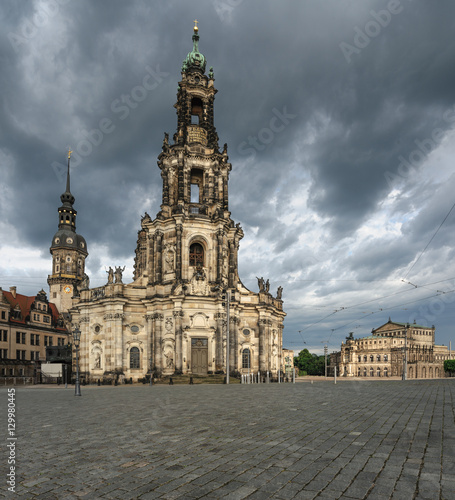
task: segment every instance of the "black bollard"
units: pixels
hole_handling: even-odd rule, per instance
[[[169,385],[173,385],[173,380],[171,376],[169,380]]]
[[[189,383],[191,385],[193,385],[193,378],[191,375]]]
[[[100,379],[98,379],[97,384],[99,387],[101,384]]]

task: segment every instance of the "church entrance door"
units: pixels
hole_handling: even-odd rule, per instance
[[[208,338],[193,338],[191,341],[191,369],[193,374],[200,375],[207,375],[208,367]]]

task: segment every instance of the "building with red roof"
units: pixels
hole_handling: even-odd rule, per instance
[[[68,344],[68,332],[65,326],[62,316],[55,305],[48,301],[46,294],[43,289],[35,296],[29,296],[18,294],[14,285],[9,291],[5,291],[0,288],[0,377],[6,379],[14,378],[14,382],[22,383],[37,380],[37,374],[41,362],[46,360],[46,347],[53,346],[62,346]]]

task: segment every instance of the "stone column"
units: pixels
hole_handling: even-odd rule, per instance
[[[183,362],[182,341],[182,337],[183,333],[182,330],[182,326],[183,310],[174,310],[173,313],[174,318],[175,336],[176,341],[175,354],[175,370],[178,372],[182,372],[183,368]]]
[[[146,351],[148,366],[147,372],[151,373],[153,371],[154,361],[154,353],[153,330],[153,324],[154,318],[153,314],[145,314],[146,324],[146,332],[147,336]]]
[[[258,322],[259,332],[259,370],[264,373],[268,370],[266,362],[266,324],[267,320],[260,318]]]
[[[184,201],[185,195],[184,171],[183,157],[181,160],[179,157],[178,172],[178,200],[180,201]]]
[[[215,367],[216,371],[224,370],[225,362],[224,364],[223,341],[224,336],[223,333],[223,324],[225,317],[225,313],[219,312],[215,314],[215,316],[217,325],[215,335]]]
[[[230,339],[232,339],[231,344],[231,360],[230,358],[231,369],[237,371],[239,370],[238,361],[238,345],[239,329],[240,319],[236,316],[232,318],[232,323],[230,335]]]
[[[226,170],[223,176],[222,175],[223,182],[223,186],[222,190],[223,196],[223,209],[226,210],[228,209],[228,173]]]
[[[156,275],[155,273],[156,278],[155,282],[160,283],[162,282],[162,261],[163,261],[162,257],[163,251],[162,246],[163,234],[161,231],[157,231],[156,234]]]
[[[155,234],[148,234],[148,261],[147,265],[148,283],[152,284],[155,280],[155,243],[156,239]]]
[[[91,346],[90,337],[90,320],[89,316],[80,316],[79,321],[79,328],[81,332],[81,339],[79,351],[79,365],[80,373],[86,374],[87,380],[89,380],[90,373],[90,344]],[[74,332],[74,326],[73,329]]]
[[[219,230],[217,234],[217,282],[221,282],[222,275],[223,257],[223,230]]]
[[[153,316],[154,324],[154,356],[155,368],[159,376],[161,373],[163,368],[162,363],[162,341],[163,343],[162,334],[162,323],[164,318],[163,314],[159,313],[155,313]]]
[[[163,182],[162,205],[169,205],[169,187],[168,172],[167,167],[165,171],[161,170],[161,175]]]
[[[177,281],[181,279],[182,275],[182,236],[183,228],[182,224],[177,224],[176,227],[176,279]]]
[[[129,367],[129,360],[126,355],[124,348],[123,324],[124,314],[119,312],[113,314],[112,330],[112,334],[114,341],[115,358],[114,365],[113,369],[121,369],[124,373]]]

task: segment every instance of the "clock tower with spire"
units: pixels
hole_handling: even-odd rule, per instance
[[[59,218],[58,230],[53,237],[50,249],[52,257],[52,273],[48,277],[48,282],[50,289],[50,300],[55,303],[60,313],[67,312],[72,306],[72,297],[78,294],[78,286],[82,281],[85,271],[85,260],[88,254],[85,239],[76,233],[76,217],[77,213],[73,206],[75,199],[70,190],[70,168],[71,150],[68,151],[68,164],[66,190],[61,196],[62,207],[58,208]]]

